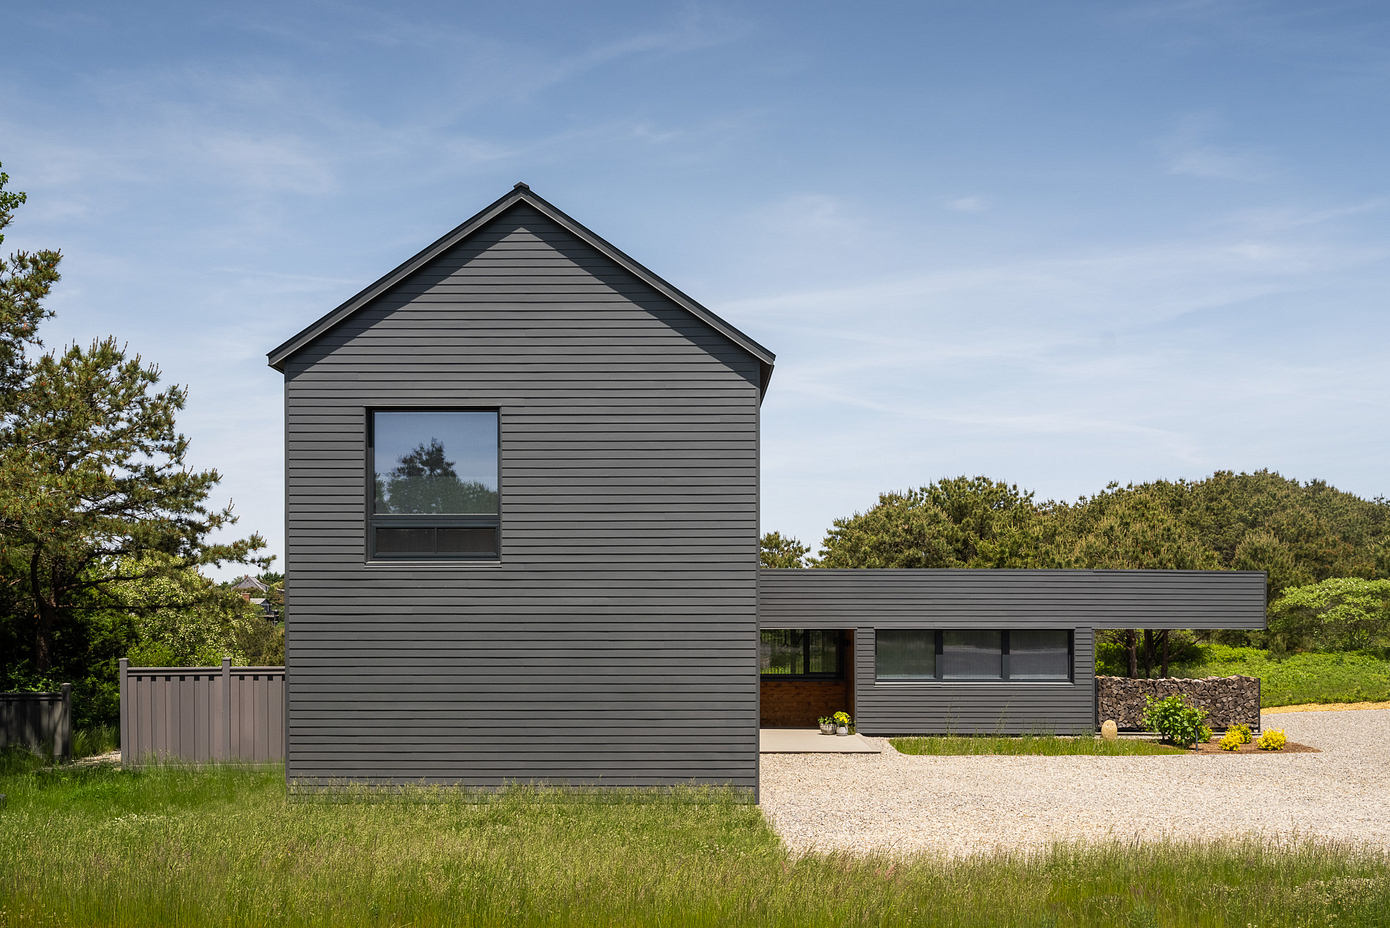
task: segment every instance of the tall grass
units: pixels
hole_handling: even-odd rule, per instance
[[[720,790],[590,797],[523,789],[503,791],[483,801],[442,790],[344,802],[287,796],[279,772],[159,769],[125,772],[98,766],[0,777],[10,802],[0,815],[0,924],[47,925],[415,926],[592,925],[886,926],[1383,925],[1390,908],[1390,861],[1383,855],[1310,845],[1280,850],[1259,843],[1062,846],[1040,856],[1002,856],[956,861],[927,857],[790,856],[755,808]]]
[[[119,727],[114,725],[95,725],[78,729],[73,733],[72,753],[75,758],[94,756],[119,750],[120,746]]]
[[[1261,677],[1261,706],[1268,707],[1313,703],[1341,703],[1390,700],[1390,662],[1374,655],[1356,652],[1305,652],[1276,657],[1261,649],[1210,644],[1201,646],[1201,658],[1195,662],[1175,665],[1171,670],[1173,676],[1196,677],[1241,674]]]
[[[938,736],[893,738],[889,741],[900,753],[915,755],[1043,755],[1052,756],[1075,755],[1120,756],[1146,756],[1191,753],[1181,749],[1144,740],[1128,739],[1107,740],[1090,736],[1080,737],[1062,737],[1043,735],[1016,737],[974,736]]]

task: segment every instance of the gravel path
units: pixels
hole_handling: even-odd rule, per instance
[[[774,828],[794,851],[906,852],[931,851],[956,856],[995,851],[1040,849],[1055,841],[1263,836],[1279,840],[1308,838],[1368,843],[1390,851],[1390,709],[1266,715],[1264,727],[1284,729],[1290,740],[1320,748],[1323,753],[1128,757],[904,756],[888,746],[878,755],[764,755],[761,760],[761,804]]]

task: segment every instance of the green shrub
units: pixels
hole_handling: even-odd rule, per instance
[[[1212,731],[1205,723],[1208,714],[1205,710],[1193,707],[1183,695],[1172,695],[1160,700],[1146,696],[1143,720],[1146,729],[1159,733],[1164,741],[1184,747],[1193,747],[1197,742],[1210,740]]]
[[[1311,585],[1285,589],[1269,609],[1269,642],[1274,650],[1282,652],[1297,650],[1355,651],[1390,647],[1390,579],[1371,580],[1353,577],[1338,577]]]
[[[1187,677],[1222,676],[1241,674],[1261,678],[1261,707],[1272,707],[1308,703],[1336,703],[1390,700],[1390,662],[1376,655],[1360,652],[1322,653],[1316,652],[1299,653],[1276,657],[1264,650],[1210,643],[1202,647],[1199,661],[1176,668],[1175,675]]]

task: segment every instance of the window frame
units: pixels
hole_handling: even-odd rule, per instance
[[[795,674],[787,673],[769,673],[762,670],[760,652],[759,659],[759,680],[788,680],[792,681],[821,680],[841,680],[845,678],[845,656],[847,636],[842,629],[759,629],[759,646],[761,651],[761,632],[789,631],[802,633],[802,658],[803,666],[810,666],[810,632],[835,635],[835,648],[836,668],[832,673],[823,671]]]
[[[1007,683],[1016,685],[1075,683],[1075,629],[1054,627],[1018,629],[998,628],[965,629],[957,628],[918,628],[875,629],[874,642],[874,684],[887,686],[933,684],[966,685]],[[1000,635],[1001,659],[1001,675],[997,677],[954,678],[943,676],[944,634],[948,631],[997,631]],[[1013,678],[1010,674],[1010,631],[1042,631],[1065,632],[1067,645],[1067,675],[1045,678]],[[935,642],[934,675],[911,678],[895,677],[883,678],[879,676],[879,631],[913,631],[933,633]]]
[[[469,562],[496,563],[500,561],[503,541],[502,410],[496,406],[418,406],[367,406],[364,411],[365,477],[364,490],[364,548],[367,563],[383,563],[421,562],[450,563]],[[495,514],[376,513],[375,418],[376,413],[491,413],[496,417],[497,492],[498,506]],[[376,546],[376,528],[420,528],[489,527],[494,529],[495,550],[491,552],[442,552],[380,553]]]

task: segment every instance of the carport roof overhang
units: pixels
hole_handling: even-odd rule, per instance
[[[1039,628],[1256,629],[1265,628],[1266,574],[1262,571],[933,569],[763,569],[759,572],[759,623],[761,628],[942,627],[967,628]]]

